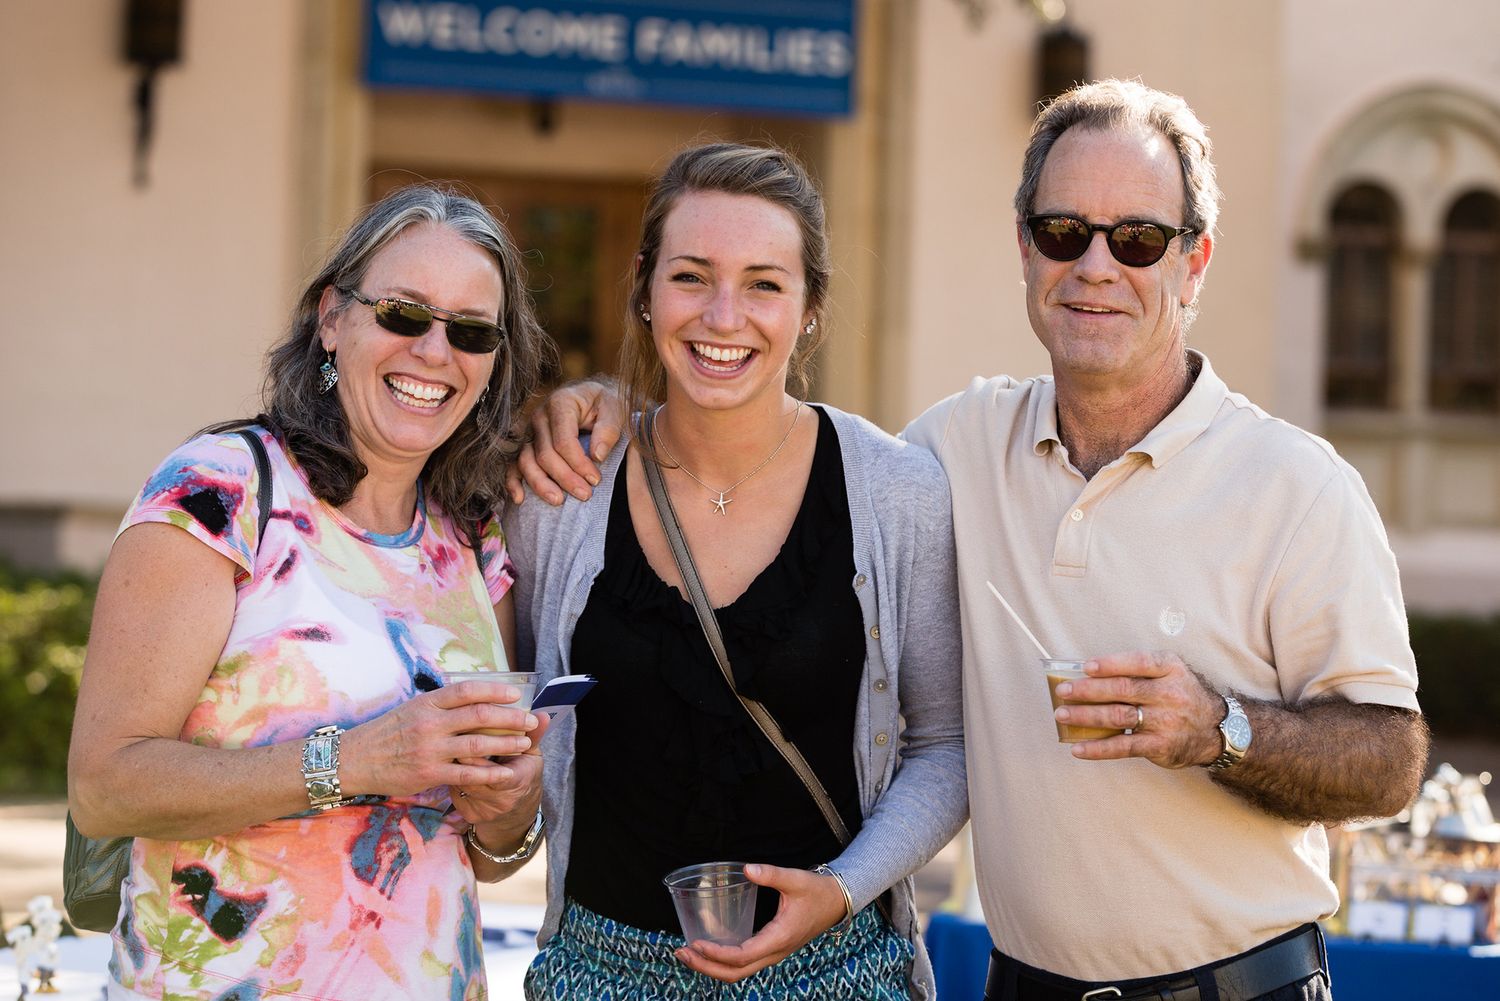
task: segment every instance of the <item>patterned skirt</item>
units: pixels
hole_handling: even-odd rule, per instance
[[[845,1001],[856,998],[872,1001],[910,1001],[908,977],[915,954],[914,944],[897,934],[872,904],[856,915],[851,930],[839,938],[823,934],[777,964],[733,985],[694,972],[675,959],[674,950],[687,944],[682,937],[640,929],[611,920],[568,901],[557,934],[549,940],[528,969],[524,983],[526,1001]]]

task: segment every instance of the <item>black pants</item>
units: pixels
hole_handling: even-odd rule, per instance
[[[1233,957],[1200,969],[1113,983],[1124,993],[1150,988],[1143,996],[1170,1001],[1221,1001],[1212,970],[1306,934],[1315,935],[1320,969],[1277,988],[1239,1001],[1332,1001],[1326,950],[1321,931],[1316,925],[1308,925]],[[1075,980],[1028,966],[993,949],[984,1001],[1079,1001],[1085,993],[1111,985]],[[1097,1001],[1109,1001],[1113,995],[1104,995]]]

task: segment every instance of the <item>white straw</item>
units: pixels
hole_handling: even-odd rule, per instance
[[[1051,659],[1051,656],[1017,613],[991,582],[987,580],[986,585],[990,591],[1034,645],[1045,659]]]

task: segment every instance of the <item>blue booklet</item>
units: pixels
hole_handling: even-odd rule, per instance
[[[555,678],[546,684],[536,695],[531,704],[530,709],[533,713],[545,713],[555,720],[567,714],[592,688],[598,682],[590,675],[569,675]]]

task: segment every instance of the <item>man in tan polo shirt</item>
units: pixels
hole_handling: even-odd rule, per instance
[[[1418,789],[1427,746],[1396,568],[1379,517],[1358,475],[1326,442],[1270,416],[1228,388],[1185,337],[1212,254],[1219,195],[1205,129],[1182,100],[1132,82],[1106,81],[1071,90],[1038,115],[1016,199],[1017,231],[1031,325],[1051,356],[1052,376],[979,380],[915,420],[905,436],[937,453],[951,481],[959,559],[968,763],[978,888],[995,945],[987,1001],[1165,998],[1177,1001],[1308,1001],[1331,998],[1318,921],[1336,910],[1324,825],[1398,812]],[[549,407],[557,450],[528,463],[533,487],[545,497],[586,496],[592,466],[575,440],[576,419],[598,402],[597,388],[577,387]],[[1058,720],[1131,732],[1077,744],[1060,744],[1036,650],[986,590],[992,580],[1055,656],[1091,658],[1087,678],[1073,684]],[[613,444],[623,420],[607,407],[594,434],[597,448]]]
[[[1017,231],[1031,325],[1051,356],[1052,377],[979,380],[914,421],[905,436],[937,453],[952,483],[963,621],[966,737],[978,887],[994,942],[988,1001],[1094,997],[1323,999],[1330,996],[1316,921],[1337,909],[1323,824],[1396,813],[1416,794],[1427,749],[1396,567],[1379,518],[1358,474],[1324,441],[1270,416],[1225,386],[1204,356],[1187,348],[1186,333],[1213,250],[1219,195],[1205,129],[1182,100],[1133,83],[1106,81],[1070,91],[1042,112],[1033,130],[1016,199]],[[1059,744],[1036,650],[986,590],[991,579],[1055,656],[1093,658],[1087,679],[1074,684],[1059,720],[1134,732],[1079,744]]]

